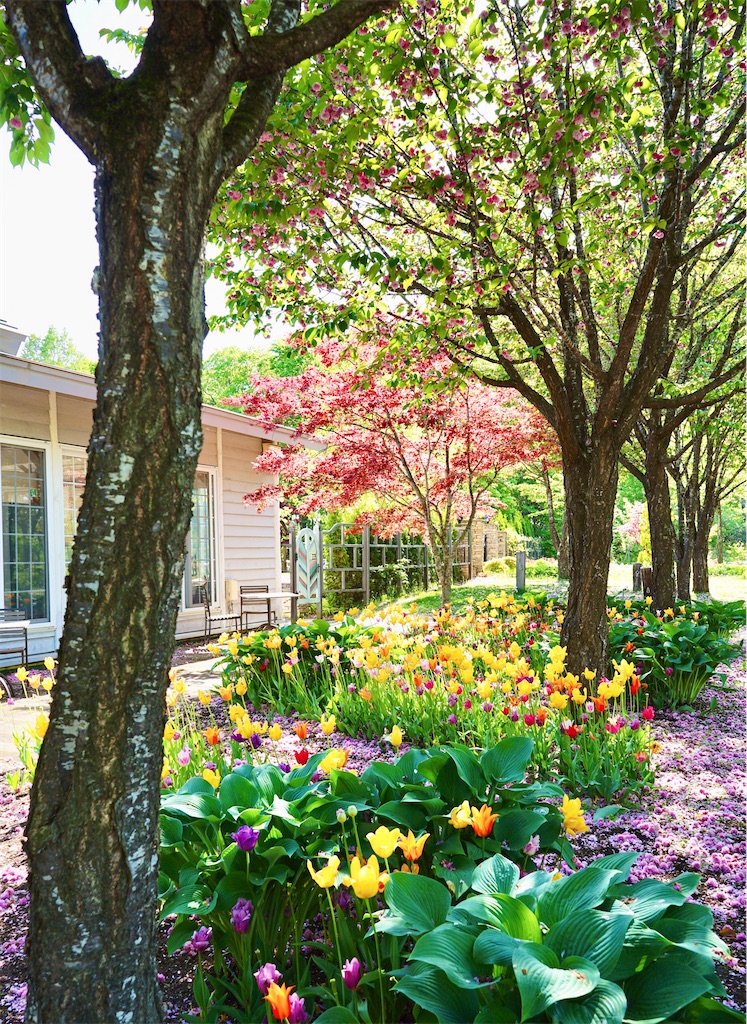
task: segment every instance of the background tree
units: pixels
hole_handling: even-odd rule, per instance
[[[285,344],[275,344],[269,350],[255,349],[248,350],[230,346],[216,351],[204,360],[202,370],[202,384],[203,398],[206,403],[219,406],[223,399],[244,393],[250,376],[255,373],[264,376],[286,377],[298,374],[312,361],[312,357],[299,352],[296,348]]]
[[[385,5],[381,0],[349,0],[331,5],[311,3],[312,16],[300,24],[300,0],[273,0],[244,7],[238,0],[156,0],[137,69],[125,78],[111,73],[102,59],[83,55],[65,3],[5,0],[3,110],[14,132],[12,155],[29,154],[50,114],[95,166],[96,214],[100,256],[98,279],[101,330],[96,378],[98,398],[89,450],[88,473],[70,571],[55,697],[32,792],[26,847],[30,868],[27,1021],[158,1021],[162,1016],[155,969],[158,814],[166,686],[173,647],[194,473],[201,446],[200,350],[206,332],[202,257],[205,231],[217,188],[255,146],[278,95],[287,68],[332,45]]]
[[[43,338],[33,334],[24,342],[20,354],[25,359],[56,365],[80,372],[94,374],[96,364],[77,349],[66,330],[60,331],[52,325]]]
[[[400,346],[427,350],[435,343],[496,388],[513,388],[542,413],[558,434],[563,460],[569,538],[570,584],[563,636],[572,668],[607,668],[606,592],[620,452],[658,378],[671,361],[682,278],[743,237],[742,179],[736,167],[745,141],[737,68],[745,14],[722,3],[617,4],[580,11],[555,3],[488,3],[480,14],[449,0],[427,0],[388,32],[387,45],[357,37],[339,59],[314,68],[317,105],[291,91],[285,100],[300,124],[314,111],[309,131],[291,137],[274,121],[260,157],[274,162],[271,191],[251,165],[227,187],[216,233],[226,241],[216,269],[227,281],[236,320],[280,309],[304,328],[307,341],[355,319],[359,331],[377,309],[401,319]],[[278,190],[292,202],[281,225],[273,214]],[[248,204],[259,216],[249,227],[240,213]]]
[[[408,368],[409,385],[392,380],[393,365],[385,358],[373,376],[369,370],[377,353],[371,346],[358,347],[356,365],[338,364],[339,346],[329,342],[319,351],[329,370],[311,367],[298,377],[284,379],[251,377],[252,392],[233,402],[269,425],[292,421],[300,434],[314,434],[327,441],[327,451],[316,455],[299,446],[272,449],[257,459],[256,468],[281,476],[280,485],[262,487],[245,498],[261,507],[281,496],[292,500],[301,514],[348,508],[365,495],[376,496],[376,510],[358,516],[358,524],[373,523],[379,536],[391,536],[401,531],[421,534],[431,550],[444,604],[450,600],[453,572],[452,550],[464,541],[478,511],[494,513],[490,491],[503,467],[549,455],[555,447],[555,438],[540,417],[508,391],[498,403],[494,391],[476,382],[462,383],[454,376],[447,358],[421,360]],[[448,390],[433,386],[450,377]]]
[[[744,485],[745,474],[744,457],[745,422],[743,396],[739,394],[688,418],[674,435],[675,451],[670,454],[667,465],[675,484],[677,499],[677,595],[679,600],[690,600],[690,577],[695,594],[709,593],[708,550],[710,535],[719,504]]]

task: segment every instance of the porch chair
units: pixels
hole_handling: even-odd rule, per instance
[[[257,609],[258,602],[256,598],[251,600],[250,595],[269,593],[269,586],[265,585],[244,585],[240,586],[241,605],[240,605],[242,628],[249,629],[249,617],[261,614]],[[258,624],[269,629],[277,619],[276,613],[272,610],[270,597],[266,602],[266,622]]]
[[[12,626],[8,627],[2,626],[0,630],[0,657],[4,658],[9,655],[23,655],[22,665],[28,664],[28,632],[26,626]],[[0,608],[0,623],[25,621],[26,617],[22,610],[4,608]]]
[[[230,629],[238,632],[240,628],[241,615],[230,615],[214,614],[211,610],[209,582],[199,585],[200,592],[204,608],[205,617],[204,640],[207,641],[213,632],[224,632]],[[216,629],[213,624],[221,624]]]

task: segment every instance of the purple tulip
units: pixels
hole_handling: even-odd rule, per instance
[[[274,964],[268,962],[261,967],[254,975],[256,981],[259,988],[263,995],[267,994],[271,983],[277,983],[281,980],[282,976]]]
[[[231,911],[231,920],[234,931],[241,934],[246,933],[248,930],[253,910],[253,906],[250,900],[239,898]]]
[[[342,970],[342,975],[343,981],[347,988],[351,990],[356,990],[360,982],[362,974],[361,964],[356,956],[350,960],[346,960]]]
[[[196,952],[204,952],[210,948],[212,935],[212,928],[203,926],[193,933],[191,940],[192,949]]]
[[[236,833],[232,833],[231,837],[236,843],[239,849],[245,852],[249,852],[253,851],[257,844],[259,836],[259,832],[251,827],[245,825],[240,827]]]
[[[669,666],[665,668],[665,672],[667,676],[669,676],[673,675],[673,668]]]
[[[259,734],[253,733],[251,737],[251,744],[254,749],[259,749],[262,745],[262,740]]]
[[[304,1003],[304,999],[294,992],[289,995],[289,1013],[287,1018],[288,1024],[303,1024],[310,1020],[310,1016],[305,1010]]]

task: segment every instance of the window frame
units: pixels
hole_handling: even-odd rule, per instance
[[[0,447],[25,448],[43,453],[44,457],[43,479],[45,491],[44,520],[44,528],[46,563],[46,618],[24,620],[33,628],[53,626],[57,620],[59,597],[58,599],[59,579],[58,561],[64,554],[57,531],[54,527],[56,519],[55,513],[58,497],[53,463],[54,447],[52,441],[15,435],[0,434]],[[4,576],[5,562],[2,540],[0,536],[0,581],[2,581],[4,606],[5,582]]]
[[[220,607],[223,581],[223,560],[220,556],[222,540],[220,528],[221,517],[219,506],[220,499],[219,474],[217,466],[198,465],[195,470],[195,477],[200,473],[208,475],[208,523],[210,550],[210,560],[212,569],[210,603],[212,607]],[[192,529],[190,517],[190,525],[186,536],[187,548],[185,552],[185,561],[181,587],[180,613],[194,612],[203,609],[202,601],[193,604],[187,602],[189,592],[188,575],[191,557],[189,547],[191,543]]]

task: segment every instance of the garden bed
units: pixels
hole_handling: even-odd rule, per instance
[[[629,850],[641,853],[631,873],[631,880],[654,877],[669,880],[686,871],[696,871],[703,877],[693,897],[713,911],[715,932],[731,947],[731,958],[716,965],[728,995],[729,1006],[745,1011],[745,734],[745,662],[741,656],[725,667],[726,680],[706,687],[691,710],[659,713],[652,725],[656,787],[640,794],[640,802],[632,809],[621,809],[615,816],[592,821],[587,809],[590,831],[572,839],[580,867],[603,855]],[[28,804],[27,794],[0,793],[0,1019],[11,1024],[22,1019],[25,994],[23,943],[27,920],[26,876],[20,842]],[[160,930],[159,966],[168,1020],[176,1021],[191,1008],[195,958],[182,950],[172,957],[166,954],[167,925]],[[349,751],[348,766],[361,771],[373,760],[394,760],[398,754],[380,741],[336,737]],[[275,718],[284,733],[273,754],[293,764],[293,750],[300,746],[292,730],[297,719]],[[328,745],[318,726],[312,726],[304,745],[311,753]],[[200,707],[206,722],[210,712]]]

